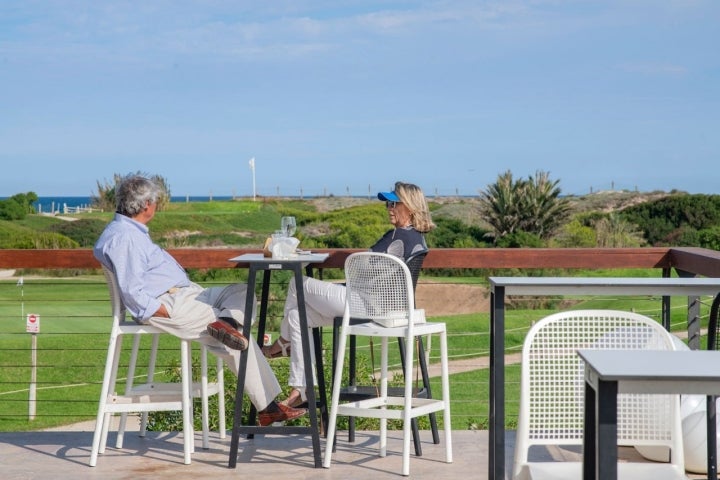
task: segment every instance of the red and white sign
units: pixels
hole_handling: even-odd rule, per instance
[[[267,334],[264,334],[263,343],[264,346],[270,346],[272,343],[272,336],[273,335],[265,333]]]
[[[27,314],[26,331],[28,333],[40,333],[40,316],[36,314]]]

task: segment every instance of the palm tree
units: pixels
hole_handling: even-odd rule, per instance
[[[514,233],[518,227],[520,219],[520,215],[518,210],[520,205],[519,195],[521,187],[513,179],[512,173],[509,170],[503,174],[499,175],[497,180],[494,184],[488,185],[486,190],[480,192],[480,215],[490,224],[493,229],[492,235],[496,241],[503,236]]]
[[[529,177],[525,185],[525,190],[523,198],[526,204],[523,210],[525,214],[522,221],[521,229],[526,232],[533,233],[544,239],[550,237],[554,231],[564,223],[570,212],[570,207],[568,201],[559,197],[561,191],[558,185],[560,180],[550,181],[548,172],[536,171],[534,178]]]
[[[497,182],[488,186],[486,190],[480,192],[480,213],[493,229],[492,235],[496,243],[502,237],[519,232],[531,233],[542,239],[548,239],[553,233],[567,218],[570,212],[570,207],[568,201],[560,197],[559,180],[551,181],[548,172],[539,171],[525,179],[514,180],[510,170],[498,176]]]

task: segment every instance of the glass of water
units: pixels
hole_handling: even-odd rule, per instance
[[[281,230],[285,236],[289,237],[293,236],[296,230],[296,220],[294,216],[283,216],[281,219]]]

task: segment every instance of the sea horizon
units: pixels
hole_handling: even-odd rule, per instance
[[[40,196],[37,201],[33,203],[36,213],[66,213],[66,210],[87,209],[92,208],[92,196]],[[253,197],[251,195],[247,196],[239,195],[195,196],[191,195],[179,196],[172,195],[170,201],[174,203],[193,202],[228,201],[238,199],[248,199]],[[260,198],[268,198],[311,199],[320,198],[323,196],[311,195],[301,197],[284,195],[280,197],[263,196]],[[352,198],[369,198],[368,195],[353,195]],[[5,199],[9,197],[0,197],[0,199]]]
[[[40,196],[37,201],[33,203],[36,213],[43,213],[64,212],[65,209],[92,208],[92,196]],[[206,202],[215,200],[224,201],[243,197],[223,196],[171,196],[171,202]]]

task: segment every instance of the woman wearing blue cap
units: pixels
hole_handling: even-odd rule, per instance
[[[424,234],[435,228],[425,196],[419,187],[411,183],[396,182],[393,191],[377,193],[378,200],[385,201],[390,223],[394,226],[382,236],[370,249],[371,251],[391,254],[407,260],[414,255],[428,250]],[[271,345],[263,348],[263,352],[269,359],[290,355],[290,367],[289,384],[292,388],[291,395],[283,402],[289,406],[298,406],[306,401],[305,390],[304,359],[300,348],[293,348],[293,345],[301,345],[301,336],[295,282],[290,282],[279,339]],[[342,284],[323,281],[304,276],[304,293],[308,328],[332,325],[334,318],[343,315],[345,303],[345,288]]]

